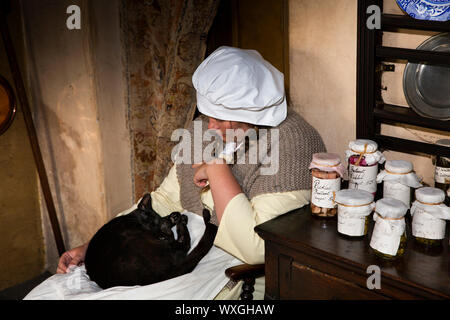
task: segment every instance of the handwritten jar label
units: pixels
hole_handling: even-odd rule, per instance
[[[319,207],[326,208],[334,208],[336,204],[333,204],[333,191],[335,192],[340,190],[341,182],[341,178],[331,179],[322,179],[312,176],[312,186],[311,203]]]
[[[394,256],[396,255],[400,244],[401,235],[390,233],[392,234],[385,233],[383,229],[379,224],[375,224],[372,235],[370,243],[370,247],[382,253]]]
[[[386,198],[393,198],[401,201],[404,203],[408,206],[410,206],[410,202],[411,194],[410,187],[397,182],[389,181],[384,181],[383,184],[383,197]]]
[[[377,188],[376,178],[378,173],[378,164],[371,166],[358,166],[350,164],[349,167],[349,189],[359,189],[367,191],[372,193],[376,192]]]
[[[436,240],[443,239],[445,236],[446,221],[442,219],[436,218],[424,211],[423,209],[417,208],[414,214],[412,224],[412,232],[413,236],[428,239]]]
[[[365,230],[366,216],[356,216],[350,212],[347,211],[352,209],[342,206],[338,206],[338,214],[337,229],[340,233],[351,236],[361,236],[365,234]]]
[[[450,179],[450,168],[436,166],[435,171],[435,181],[438,183],[443,183],[441,184],[449,183]]]

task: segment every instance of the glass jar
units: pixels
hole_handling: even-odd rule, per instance
[[[379,183],[383,182],[383,198],[393,198],[404,202],[407,207],[409,208],[411,204],[411,188],[418,188],[422,186],[418,177],[413,171],[413,166],[411,162],[402,160],[388,160],[385,165],[385,169],[380,172],[377,176],[377,182]]]
[[[450,158],[442,156],[436,156],[435,174],[434,179],[435,183],[435,187],[443,190],[446,194],[445,204],[450,206],[450,196],[449,198],[450,192]],[[436,141],[436,144],[442,145],[450,147],[450,139],[443,139]]]
[[[337,222],[337,231],[344,236],[355,237],[362,237],[367,234],[369,221],[369,217],[374,207],[374,197],[372,193],[363,190],[353,189],[346,189],[336,192],[334,201],[338,205]]]
[[[444,192],[440,189],[429,187],[416,189],[415,194],[416,200],[413,204],[410,211],[413,218],[412,223],[412,233],[416,241],[427,246],[436,246],[440,245],[445,236],[446,220],[450,219],[450,208],[443,203],[445,198]]]
[[[375,208],[375,212],[373,217],[375,224],[372,234],[370,245],[376,255],[384,259],[393,260],[399,258],[404,254],[406,246],[406,225],[404,217],[408,209],[408,207],[403,201],[392,198],[382,198],[376,202]]]
[[[315,216],[328,218],[336,216],[337,210],[336,205],[333,201],[333,192],[338,192],[341,188],[341,179],[346,175],[346,168],[341,163],[340,158],[337,154],[327,153],[315,153],[313,156],[312,161],[309,167],[312,176],[311,197],[311,213]]]
[[[378,147],[377,143],[371,140],[360,139],[349,142],[349,150],[346,150],[346,156],[348,163],[349,185],[349,189],[358,189],[367,191],[371,193],[375,196],[377,189],[377,185],[376,180],[378,172],[378,163],[384,163],[385,159],[384,155],[377,149]]]

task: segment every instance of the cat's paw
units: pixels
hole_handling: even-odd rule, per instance
[[[187,225],[188,221],[188,219],[187,215],[183,215],[185,214],[181,215],[181,223]]]
[[[172,225],[176,225],[180,220],[181,216],[180,212],[172,212],[169,216],[170,221]]]

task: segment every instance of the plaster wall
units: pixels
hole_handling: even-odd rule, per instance
[[[290,83],[291,90],[290,94],[294,109],[319,131],[329,152],[338,153],[342,159],[349,140],[355,138],[356,128],[356,62],[357,0],[323,0],[317,1],[289,0]]]
[[[91,238],[98,228],[119,212],[132,205],[129,142],[127,130],[127,119],[126,90],[120,33],[119,1],[57,1],[23,1],[23,11],[25,20],[27,51],[27,59],[30,67],[29,74],[34,119],[55,204],[67,249],[83,244]],[[45,203],[42,208],[46,241],[47,266],[51,271],[55,270],[58,258],[53,241],[53,235],[49,227]],[[81,8],[81,29],[68,30],[65,22],[69,16],[66,12],[67,7],[74,4]]]

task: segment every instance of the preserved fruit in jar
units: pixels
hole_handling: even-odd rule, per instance
[[[440,245],[445,236],[446,224],[446,220],[450,220],[450,208],[444,204],[445,195],[442,189],[427,187],[417,189],[415,193],[416,199],[411,207],[412,225],[412,233],[417,242],[421,243],[427,246],[435,246]]]
[[[379,183],[383,182],[383,197],[397,199],[404,202],[409,208],[411,204],[411,188],[418,188],[422,186],[420,180],[414,172],[412,162],[401,160],[388,160],[385,165],[385,169],[380,172],[377,177],[377,182]]]
[[[402,201],[392,198],[382,198],[376,202],[375,211],[373,218],[375,224],[370,242],[370,246],[374,251],[376,255],[385,259],[393,260],[400,257],[404,254],[406,246],[406,225],[404,217],[408,209],[407,205]]]
[[[341,187],[341,179],[346,176],[346,168],[341,163],[340,158],[338,155],[330,153],[317,153],[313,155],[312,161],[309,167],[312,176],[311,197],[311,204],[310,206],[312,214],[319,217],[335,217],[337,210],[336,205],[333,201],[333,192],[339,191]]]
[[[434,180],[435,182],[435,187],[443,190],[446,195],[445,204],[449,206],[450,204],[450,158],[442,156],[437,156],[436,160]],[[442,145],[450,147],[450,139],[443,139],[436,141],[436,144]]]
[[[378,172],[378,163],[384,163],[385,159],[384,155],[379,151],[377,143],[371,140],[360,139],[349,142],[349,150],[346,150],[346,156],[348,163],[349,189],[358,189],[370,192],[375,196],[377,189],[377,184],[376,180]]]
[[[368,230],[369,217],[374,207],[374,197],[372,193],[363,190],[353,189],[345,189],[336,192],[334,201],[338,206],[338,211],[337,215],[338,219],[337,224],[337,231],[344,236],[353,237],[361,237],[366,235]]]

